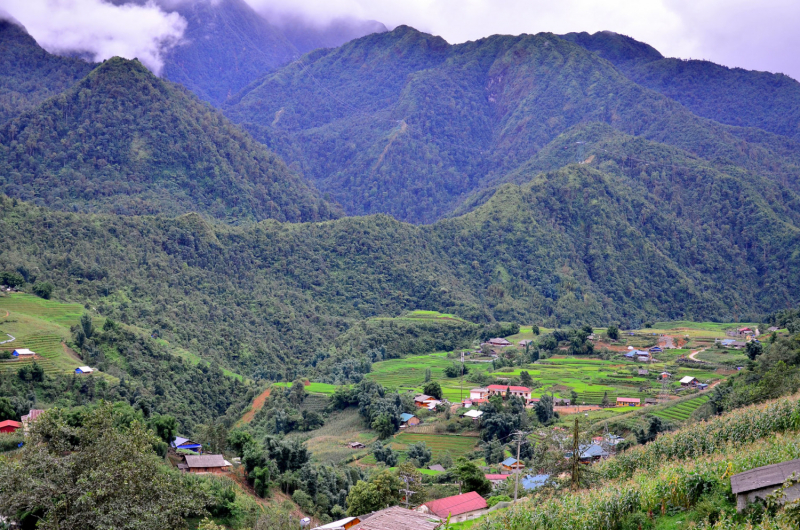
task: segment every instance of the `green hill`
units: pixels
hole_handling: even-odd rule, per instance
[[[240,222],[273,218],[289,221],[325,220],[335,215],[322,199],[276,157],[223,117],[180,87],[157,78],[138,62],[116,58],[106,61],[73,87],[0,127],[0,187],[6,194],[60,209],[83,211],[111,211],[124,215],[157,214],[173,215],[194,211],[231,222]]]
[[[0,20],[0,124],[41,103],[46,99],[67,89],[87,74],[96,66],[79,59],[55,56],[40,47],[24,28],[6,20]]]
[[[697,115],[730,125],[748,127],[757,127],[767,131],[800,140],[800,83],[787,75],[724,67],[708,61],[666,58],[653,48],[626,36],[605,31],[593,34],[583,33],[571,33],[560,37],[576,43],[608,60],[633,81],[679,102]]]
[[[334,50],[318,50],[251,85],[230,102],[225,113],[271,147],[353,215],[384,212],[410,222],[432,222],[451,212],[469,195],[515,171],[563,133],[582,123],[603,122],[619,131],[678,147],[705,159],[738,166],[796,185],[800,144],[762,131],[734,128],[698,117],[678,103],[629,79],[614,66],[583,47],[551,34],[492,37],[452,46],[439,38],[402,26],[389,33],[366,36]],[[582,150],[575,144],[565,151],[574,162]]]

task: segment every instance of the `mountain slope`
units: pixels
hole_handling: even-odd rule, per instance
[[[718,159],[779,178],[797,181],[800,144],[764,133],[728,127],[696,116],[674,101],[634,83],[613,67],[582,47],[549,34],[492,37],[451,47],[441,39],[401,26],[390,33],[368,36],[333,50],[317,51],[252,85],[231,101],[225,113],[248,129],[353,214],[385,212],[405,221],[431,222],[454,210],[468,195],[518,168],[557,136],[577,124],[594,121],[606,122],[621,131],[676,146],[713,161]]]
[[[800,140],[800,83],[787,75],[724,67],[708,61],[666,58],[650,46],[625,36],[610,32],[599,32],[591,35],[587,33],[571,33],[560,37],[576,43],[608,60],[633,81],[679,102],[698,115],[730,125],[761,128],[766,131]]]
[[[347,18],[334,19],[326,24],[315,24],[297,16],[288,16],[284,15],[277,18],[274,22],[290,42],[303,54],[321,48],[333,48],[338,47],[349,41],[374,33],[383,33],[388,31],[385,25],[379,22],[371,20],[362,20]]]
[[[178,86],[156,78],[138,62],[115,58],[105,62],[74,87],[8,123],[0,129],[0,165],[3,191],[10,196],[28,199],[60,209],[114,212],[129,215],[157,213],[171,215],[195,211],[232,222],[272,218],[291,221],[326,219],[332,215],[329,207],[276,157],[216,112]]]
[[[0,20],[0,124],[39,104],[48,98],[70,87],[87,74],[96,66],[78,59],[55,56],[42,49],[23,27],[6,20]]]
[[[729,321],[760,318],[766,312],[797,304],[800,291],[798,197],[770,180],[732,168],[722,171],[679,149],[617,133],[591,161],[543,173],[532,170],[523,184],[504,184],[487,202],[466,215],[425,226],[408,225],[384,215],[302,224],[267,222],[242,226],[214,225],[193,214],[174,219],[62,213],[3,200],[0,211],[0,235],[7,249],[0,257],[0,270],[20,270],[55,284],[58,297],[92,304],[102,314],[143,327],[242,374],[274,379],[284,376],[284,367],[311,369],[315,354],[329,349],[331,341],[366,317],[395,316],[412,309],[436,309],[479,322],[496,320],[557,325],[620,323],[637,327],[643,320],[708,319]],[[635,163],[612,152],[611,146],[636,150],[647,163]]]
[[[278,28],[266,21],[242,0],[232,0],[167,3],[165,7],[173,7],[188,23],[182,42],[165,53],[165,63],[162,75],[171,81],[182,84],[201,98],[217,105],[262,75],[290,61],[300,53]]]

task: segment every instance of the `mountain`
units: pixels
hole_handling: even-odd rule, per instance
[[[171,81],[182,84],[201,98],[217,105],[262,75],[292,61],[300,53],[278,28],[268,22],[242,0],[232,0],[181,2],[164,4],[181,15],[188,23],[181,43],[167,51],[162,75]]]
[[[335,19],[327,23],[318,24],[307,20],[302,16],[275,15],[273,23],[277,25],[285,36],[295,47],[302,54],[321,48],[336,48],[352,40],[374,33],[383,33],[388,31],[385,25],[377,21],[348,18]]]
[[[653,48],[626,36],[606,31],[593,34],[583,33],[571,33],[560,37],[582,46],[614,64],[618,69],[635,82],[677,101],[698,115],[730,125],[748,127],[757,127],[767,131],[800,140],[800,82],[788,76],[721,66],[708,61],[666,58]]]
[[[321,198],[276,157],[221,115],[177,85],[158,79],[137,61],[116,58],[106,61],[73,87],[0,127],[0,187],[9,196],[27,199],[59,209],[114,212],[127,215],[154,214],[174,215],[194,211],[231,222],[239,222],[269,218],[292,221],[328,219],[335,214]]]
[[[410,222],[432,222],[454,211],[469,195],[503,179],[533,157],[560,134],[581,123],[604,122],[623,132],[679,147],[709,160],[717,160],[797,184],[800,164],[800,143],[757,130],[730,127],[697,116],[675,101],[633,82],[608,62],[582,47],[551,34],[492,37],[453,46],[439,38],[402,26],[391,32],[367,36],[333,50],[319,50],[255,83],[228,102],[225,113],[274,150],[353,215],[382,212]]]
[[[96,66],[81,60],[53,55],[42,49],[24,28],[9,20],[0,20],[0,124],[41,103],[46,99],[67,89],[87,74]]]
[[[409,309],[436,309],[479,323],[501,321],[559,326],[614,323],[637,327],[645,320],[711,319],[719,321],[756,320],[776,309],[797,305],[800,291],[800,198],[770,179],[732,167],[717,169],[692,153],[593,124],[559,139],[570,144],[574,135],[595,138],[602,147],[584,164],[569,164],[555,171],[521,170],[519,184],[503,184],[487,201],[461,216],[421,226],[404,223],[385,215],[341,219],[320,223],[280,223],[273,220],[239,226],[210,222],[195,214],[172,218],[58,212],[6,199],[0,205],[0,234],[6,249],[0,257],[0,270],[19,270],[56,286],[55,297],[91,304],[102,315],[150,330],[177,346],[184,347],[243,375],[272,379],[285,377],[284,369],[312,371],[316,354],[330,349],[331,342],[367,318],[400,315]],[[642,156],[637,162],[620,153],[634,151]]]

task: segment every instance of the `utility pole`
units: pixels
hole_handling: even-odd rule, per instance
[[[464,364],[464,352],[463,349],[460,353],[461,363],[460,394],[461,402],[463,404],[463,386]]]
[[[573,440],[572,469],[572,487],[576,492],[579,488],[579,467],[580,463],[579,444],[579,420],[576,416],[574,426]]]
[[[409,477],[405,476],[400,477],[404,480],[405,484],[405,489],[400,489],[399,492],[404,494],[406,507],[408,510],[410,503],[410,497],[416,492],[408,489],[408,478]]]

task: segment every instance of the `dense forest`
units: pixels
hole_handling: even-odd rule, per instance
[[[63,210],[113,212],[125,215],[158,214],[174,215],[194,211],[231,222],[256,221],[267,218],[289,221],[325,220],[336,215],[335,210],[270,152],[182,87],[157,78],[137,61],[115,58],[104,62],[76,85],[0,127],[0,187],[6,194]]]
[[[604,122],[621,131],[678,147],[704,158],[746,168],[796,186],[800,148],[796,142],[769,133],[726,126],[696,116],[679,103],[632,81],[614,67],[583,47],[551,34],[492,37],[452,46],[442,39],[402,26],[389,33],[370,35],[333,50],[318,50],[251,85],[226,104],[225,114],[246,127],[256,138],[266,143],[352,214],[388,213],[399,219],[414,222],[431,222],[454,210],[464,198],[515,171],[565,131],[583,122]],[[573,162],[583,153],[577,144],[568,151]]]

